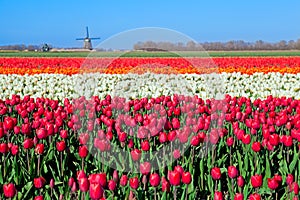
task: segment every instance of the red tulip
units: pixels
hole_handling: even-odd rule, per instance
[[[277,146],[279,143],[279,138],[278,134],[271,134],[269,137],[269,141],[272,146]]]
[[[216,167],[214,167],[213,169],[212,167],[211,174],[212,178],[215,180],[219,180],[221,177],[221,173],[220,168]]]
[[[71,191],[75,193],[76,191],[77,193],[77,187],[76,182],[73,182],[71,189]]]
[[[79,143],[83,145],[84,145],[88,142],[89,138],[89,134],[87,133],[83,133],[79,135]]]
[[[73,177],[71,177],[70,179],[69,177],[68,183],[69,187],[72,187],[74,182],[75,182]]]
[[[262,184],[262,175],[257,175],[257,174],[253,176],[251,176],[251,184],[253,188],[256,188],[261,186]]]
[[[132,189],[137,189],[139,186],[139,179],[136,177],[132,178],[129,179],[129,184]]]
[[[190,142],[192,146],[198,146],[200,144],[200,140],[198,135],[192,137]]]
[[[130,152],[131,154],[132,160],[134,161],[138,161],[141,157],[141,151],[139,149],[135,149]]]
[[[34,178],[34,184],[35,188],[39,189],[43,187],[46,181],[43,177],[37,177],[39,178]]]
[[[54,188],[55,184],[55,182],[53,178],[51,179],[49,184],[50,188]]]
[[[244,198],[243,194],[241,193],[236,193],[234,197],[234,200],[243,200]]]
[[[168,141],[168,137],[166,133],[165,132],[161,132],[159,135],[159,139],[160,143],[164,143]]]
[[[275,174],[274,177],[275,180],[280,184],[282,182],[282,178],[279,174]]]
[[[82,178],[87,178],[86,174],[83,170],[79,170],[78,172],[77,170],[77,180],[81,179]]]
[[[106,174],[104,173],[100,173],[96,174],[90,174],[88,179],[89,179],[90,184],[99,184],[103,187],[105,187],[107,183],[107,181]]]
[[[226,141],[227,146],[229,146],[229,147],[233,145],[234,139],[233,137],[228,137]]]
[[[10,117],[5,117],[4,120],[3,124],[4,130],[8,131],[13,129],[14,126],[14,122],[12,118]]]
[[[39,140],[40,139],[45,139],[47,136],[48,135],[46,130],[44,128],[40,128],[36,130],[36,134]]]
[[[99,199],[103,197],[103,193],[104,193],[103,189],[100,184],[96,183],[94,184],[90,184],[89,189],[90,198],[94,200],[95,200]]]
[[[251,200],[260,200],[261,198],[259,194],[255,193],[254,194],[250,194],[250,195],[248,199]]]
[[[170,184],[163,176],[162,181],[162,191],[165,192],[170,192]]]
[[[174,171],[176,171],[180,173],[180,175],[182,175],[184,171],[183,167],[179,165],[178,165],[174,167]]]
[[[238,174],[238,171],[236,167],[234,166],[229,166],[228,169],[228,176],[231,178],[236,178]]]
[[[267,181],[268,186],[271,190],[275,190],[279,185],[277,181],[276,182],[275,178],[268,178]]]
[[[179,129],[180,127],[180,122],[178,118],[173,118],[172,121],[172,125],[174,129]]]
[[[40,143],[41,144],[37,144],[35,148],[35,152],[38,154],[43,154],[44,150],[44,144]]]
[[[156,187],[160,184],[160,178],[159,174],[155,173],[154,173],[150,175],[149,181],[151,186]]]
[[[89,182],[87,178],[80,178],[78,181],[78,183],[80,191],[85,192],[87,192],[89,189]]]
[[[14,145],[11,147],[11,151],[12,155],[17,155],[19,151],[19,149],[18,145]]]
[[[61,152],[65,150],[66,146],[66,144],[64,140],[61,141],[57,142],[56,143],[56,147],[59,152]]]
[[[125,142],[127,138],[127,134],[124,132],[120,132],[118,135],[119,141],[121,142]]]
[[[219,135],[217,131],[218,130],[212,129],[209,135],[209,139],[210,143],[214,144],[218,144],[217,143],[219,139]]]
[[[260,142],[253,142],[252,146],[252,150],[255,152],[259,152],[261,150],[261,146]]]
[[[127,175],[122,175],[120,179],[120,185],[122,186],[126,186],[127,185],[128,179]]]
[[[169,171],[168,175],[168,179],[169,179],[171,185],[176,186],[180,185],[181,176],[179,172],[174,170],[175,171]]]
[[[28,138],[24,140],[23,145],[24,149],[31,149],[32,148],[34,144],[32,139]]]
[[[67,139],[68,137],[68,131],[66,130],[61,130],[60,133],[60,137],[64,139]]]
[[[141,163],[140,166],[140,172],[144,175],[148,175],[146,174],[150,173],[151,168],[151,164],[148,162],[143,162],[145,163]]]
[[[0,153],[4,154],[8,152],[9,151],[8,144],[4,143],[0,143]]]
[[[251,136],[248,134],[244,134],[242,138],[243,145],[244,144],[250,144],[251,140]]]
[[[214,196],[214,200],[223,200],[223,196],[222,192],[218,191],[215,191]]]
[[[10,184],[4,184],[3,187],[3,192],[5,197],[10,198],[14,197],[16,194],[16,189],[14,184],[12,183],[8,183]]]
[[[88,154],[88,150],[86,145],[82,145],[84,146],[79,146],[79,155],[81,158],[85,158]]]
[[[114,191],[116,188],[116,182],[113,180],[109,180],[108,183],[108,189],[112,191]]]
[[[183,173],[181,179],[182,177],[182,182],[185,184],[190,184],[192,180],[192,178],[190,172],[185,172]]]
[[[294,194],[298,195],[299,191],[299,186],[297,182],[294,182],[290,184],[289,187],[290,191],[293,191],[294,193]]]
[[[113,180],[117,183],[119,181],[119,177],[118,172],[117,170],[114,170],[113,175]]]
[[[292,174],[288,174],[286,178],[286,182],[289,186],[294,180],[294,178]]]
[[[33,199],[36,200],[44,200],[43,196],[37,196]]]
[[[244,185],[244,178],[241,176],[240,175],[237,179],[237,184],[239,187],[243,187]]]
[[[173,156],[175,160],[176,159],[180,158],[181,154],[179,149],[175,149],[173,152]]]
[[[149,141],[147,140],[143,140],[145,141],[141,142],[141,149],[144,151],[149,151],[150,147]]]

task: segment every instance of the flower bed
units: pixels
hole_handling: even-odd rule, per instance
[[[22,99],[16,96],[1,102],[0,147],[2,165],[0,167],[1,172],[0,183],[3,187],[2,197],[11,197],[16,195],[20,199],[27,199],[41,195],[45,198],[57,199],[61,196],[79,198],[86,196],[96,200],[102,197],[123,199],[127,196],[130,200],[135,196],[139,198],[179,198],[198,199],[212,197],[216,199],[229,198],[242,199],[251,195],[251,199],[265,199],[278,197],[288,199],[298,195],[300,166],[299,157],[300,128],[299,121],[300,101],[290,98],[274,98],[270,96],[265,100],[252,100],[244,97],[238,98],[227,95],[225,100],[203,100],[197,97],[187,97],[174,95],[148,99],[144,98],[127,102],[123,99],[107,96],[103,99],[95,98],[88,100],[81,98],[71,103],[66,98],[62,105],[58,101],[42,98],[31,98],[27,95]],[[117,150],[127,150],[129,157],[105,157],[105,162],[101,162],[101,157]],[[164,146],[171,156],[164,155],[157,162],[156,157],[149,157]],[[165,120],[160,129],[153,130],[162,119]],[[153,113],[159,113],[160,117],[153,117]],[[140,127],[146,128],[149,132],[144,132]],[[183,152],[183,145],[187,145]],[[110,166],[115,166],[116,171]]]
[[[299,199],[300,151],[300,102],[299,57],[280,58],[216,58],[212,60],[207,58],[129,58],[86,60],[79,58],[0,58],[0,126],[0,198],[31,199],[200,199]],[[145,68],[151,72],[145,74]]]

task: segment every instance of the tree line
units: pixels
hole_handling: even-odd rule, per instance
[[[43,46],[46,44],[42,45],[30,45],[20,44],[16,44],[14,45],[6,45],[0,46],[0,50],[11,50],[26,51],[24,50],[31,51],[38,51],[43,50]],[[51,48],[53,47],[51,45],[47,45]]]
[[[134,45],[134,50],[145,50],[152,51],[156,50],[167,51],[201,51],[205,50],[210,51],[223,51],[246,50],[300,50],[300,38],[296,41],[292,40],[288,41],[282,40],[278,42],[272,43],[259,40],[255,42],[246,42],[242,40],[234,40],[226,42],[211,42],[197,43],[193,41],[190,41],[186,43],[157,42],[149,41],[143,42],[139,42]]]

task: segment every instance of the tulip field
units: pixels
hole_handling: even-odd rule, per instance
[[[0,57],[0,199],[48,200],[53,199],[73,199],[160,200],[174,199],[181,200],[219,200],[223,199],[238,200],[295,200],[299,199],[300,169],[300,56],[270,57],[158,58],[66,58]]]

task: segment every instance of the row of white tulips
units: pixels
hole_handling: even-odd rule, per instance
[[[148,97],[154,97],[162,95],[182,94],[187,95],[197,95],[204,99],[213,97],[216,98],[225,93],[234,96],[245,96],[253,99],[258,98],[266,98],[268,95],[293,97],[299,99],[300,97],[300,74],[290,74],[270,73],[266,74],[260,73],[256,73],[252,75],[248,75],[237,73],[207,74],[203,75],[189,74],[173,75],[151,74],[149,73],[141,75],[134,74],[118,75],[97,74],[79,74],[71,76],[59,74],[54,74],[20,75],[0,75],[0,99],[10,98],[12,94],[27,95],[34,97],[44,97],[61,100],[65,98],[76,98],[83,95],[89,97],[93,95],[97,95],[102,98],[107,94],[129,98]]]

